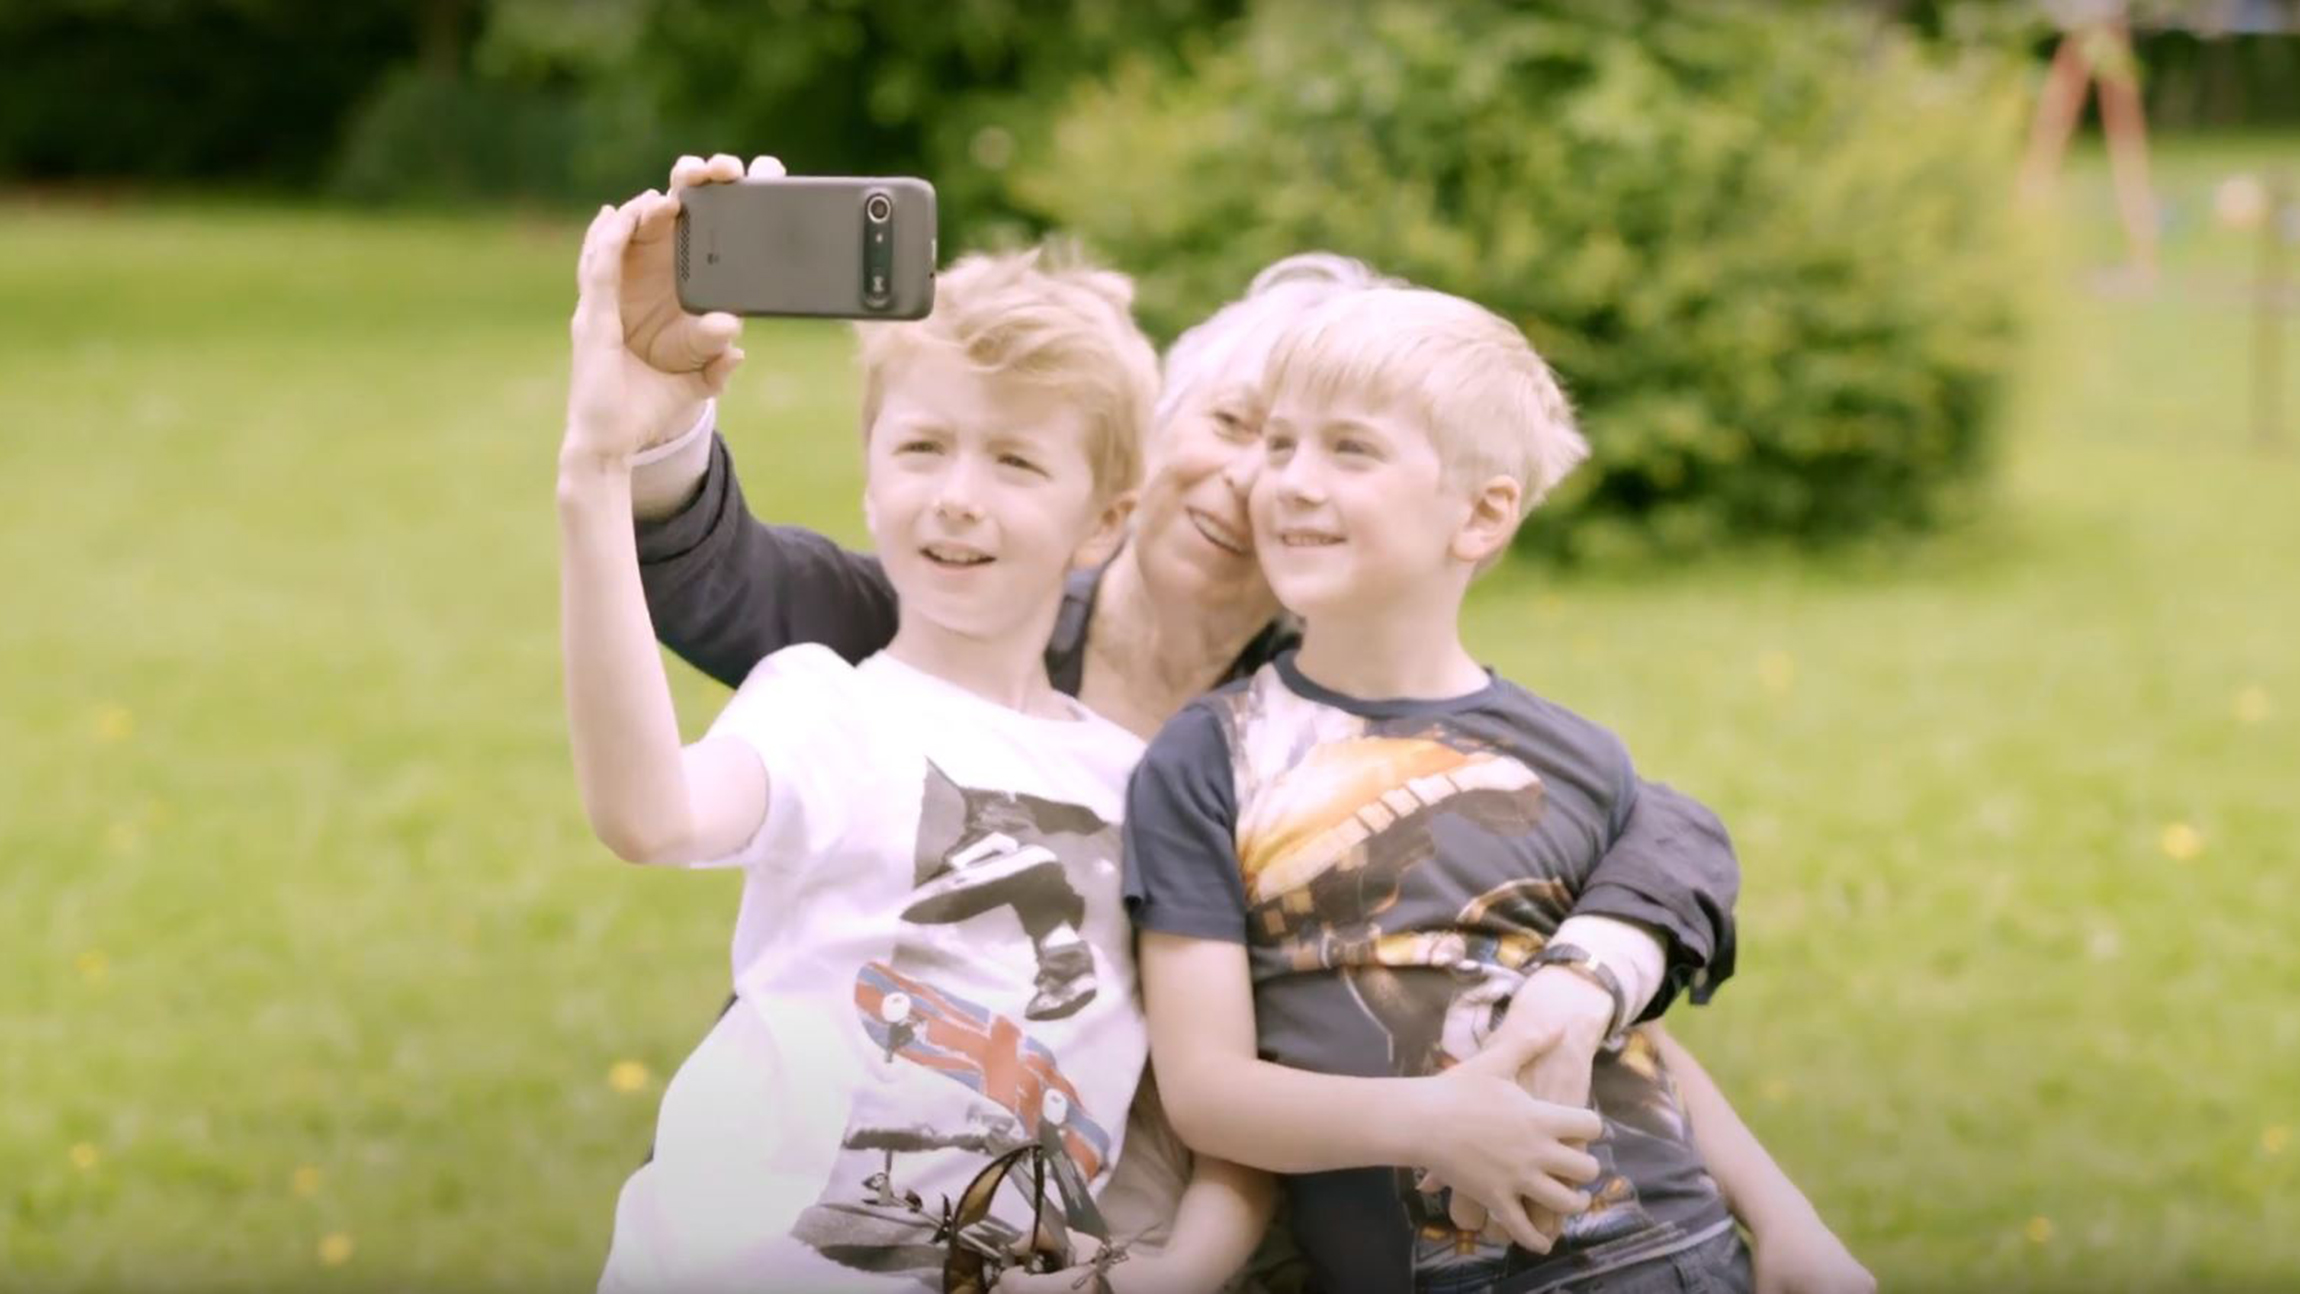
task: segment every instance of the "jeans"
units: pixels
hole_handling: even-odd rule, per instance
[[[1719,1235],[1687,1249],[1606,1272],[1556,1288],[1557,1294],[1746,1294],[1754,1288],[1752,1256],[1736,1230],[1729,1229]]]

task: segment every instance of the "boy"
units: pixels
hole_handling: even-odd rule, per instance
[[[1278,598],[1306,622],[1300,650],[1187,708],[1155,738],[1130,788],[1127,818],[1128,901],[1136,919],[1159,1083],[1177,1130],[1198,1151],[1284,1173],[1295,1232],[1326,1290],[1534,1291],[1606,1276],[1636,1289],[1678,1289],[1679,1277],[1746,1286],[1750,1267],[1725,1204],[1694,1148],[1672,1084],[1647,1039],[1623,1032],[1637,1007],[1603,961],[1553,938],[1593,865],[1623,828],[1638,785],[1625,750],[1609,732],[1488,673],[1462,647],[1457,618],[1472,578],[1502,555],[1523,513],[1587,454],[1556,381],[1514,327],[1469,302],[1424,290],[1380,289],[1342,296],[1312,312],[1280,345],[1268,371],[1265,461],[1248,503],[1257,550]],[[1614,999],[1613,1041],[1591,1078],[1605,1134],[1591,1145],[1603,1173],[1553,1249],[1535,1216],[1581,1204],[1521,1190],[1499,1163],[1428,1174],[1425,1146],[1461,1133],[1379,1082],[1447,1073],[1514,1043],[1504,1012],[1529,972],[1556,963],[1588,976]],[[1379,1161],[1361,1152],[1385,1125],[1397,1150]],[[1503,1236],[1454,1226],[1475,1217],[1486,1205]],[[1451,1205],[1429,1176],[1466,1196]]]
[[[1033,1145],[1062,1156],[1090,1186],[1108,1179],[1145,1057],[1113,826],[1140,741],[1050,687],[1041,657],[1071,564],[1103,556],[1119,537],[1157,377],[1152,352],[1127,315],[1130,285],[1118,275],[1046,264],[1036,255],[964,258],[942,275],[935,311],[922,322],[861,328],[866,519],[901,601],[900,625],[888,649],[852,667],[821,646],[796,646],[762,661],[702,740],[683,749],[631,553],[629,459],[642,433],[615,384],[623,345],[615,278],[632,232],[675,200],[651,195],[593,225],[575,327],[577,358],[560,478],[567,692],[574,756],[587,814],[602,842],[634,863],[742,866],[746,876],[732,954],[738,999],[668,1085],[653,1157],[623,1189],[602,1289],[938,1288],[953,1245],[945,1215],[995,1155]],[[1009,1189],[954,1242],[999,1254],[1032,1233],[1027,1189]]]

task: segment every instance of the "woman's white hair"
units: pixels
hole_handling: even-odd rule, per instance
[[[1383,275],[1362,261],[1326,251],[1292,255],[1267,266],[1256,275],[1243,296],[1180,335],[1166,352],[1162,385],[1153,416],[1153,428],[1163,428],[1175,415],[1201,397],[1218,376],[1249,364],[1259,367],[1288,326],[1314,308],[1340,295],[1373,288],[1405,286],[1402,281]]]

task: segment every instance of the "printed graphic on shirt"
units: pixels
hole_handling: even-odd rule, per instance
[[[1229,695],[1239,812],[1236,841],[1255,961],[1279,975],[1326,972],[1348,990],[1346,1000],[1319,994],[1324,1012],[1346,1003],[1378,1031],[1392,1076],[1417,1077],[1441,1072],[1481,1052],[1548,936],[1573,908],[1572,876],[1544,871],[1545,850],[1533,847],[1551,810],[1548,786],[1524,760],[1438,718],[1372,720],[1308,701],[1281,687],[1257,686]],[[1586,1247],[1657,1228],[1614,1153],[1620,1137],[1685,1136],[1647,1050],[1620,1063],[1641,1067],[1656,1102],[1609,1109],[1609,1135],[1591,1149],[1602,1165],[1589,1212],[1568,1222],[1567,1240]],[[1416,1191],[1417,1170],[1401,1169],[1394,1176],[1397,1203],[1413,1233],[1412,1264],[1417,1282],[1499,1278],[1531,1263],[1497,1231],[1470,1234],[1452,1225],[1445,1198]],[[1302,1001],[1318,991],[1297,978]]]
[[[1115,826],[1084,807],[1024,794],[962,786],[929,761],[921,809],[914,884],[891,956],[858,966],[853,983],[854,1024],[878,1050],[885,1075],[857,1091],[826,1194],[798,1218],[791,1235],[833,1261],[870,1273],[940,1269],[943,1256],[939,1224],[972,1178],[996,1155],[1039,1140],[1049,1126],[1084,1180],[1092,1181],[1112,1160],[1113,1130],[1125,1111],[1091,1110],[1063,1069],[1059,1042],[1101,990],[1097,955],[1082,934],[1087,904],[1072,879],[1112,871],[1119,844]],[[988,1245],[1020,1239],[1030,1226],[1027,1202],[1013,1195],[969,1236]]]

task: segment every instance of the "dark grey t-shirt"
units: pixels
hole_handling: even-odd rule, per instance
[[[1723,841],[1722,828],[1695,802],[1638,781],[1623,745],[1608,731],[1497,677],[1473,695],[1442,701],[1366,701],[1338,695],[1302,676],[1288,652],[1250,677],[1191,704],[1155,738],[1131,782],[1125,824],[1128,903],[1142,929],[1244,943],[1249,951],[1260,1051],[1268,1060],[1309,1071],[1369,1077],[1425,1077],[1477,1053],[1546,939],[1570,913],[1645,917],[1625,896],[1702,884],[1704,864],[1671,874],[1694,840]],[[1440,1203],[1413,1190],[1412,1169],[1349,1170],[1292,1177],[1287,1193],[1295,1231],[1326,1289],[1536,1288],[1687,1248],[1731,1226],[1726,1206],[1695,1150],[1674,1086],[1652,1047],[1637,1035],[1622,1053],[1598,1057],[1592,1091],[1607,1132],[1591,1149],[1603,1166],[1591,1212],[1572,1220],[1558,1249],[1547,1258],[1454,1231]]]

